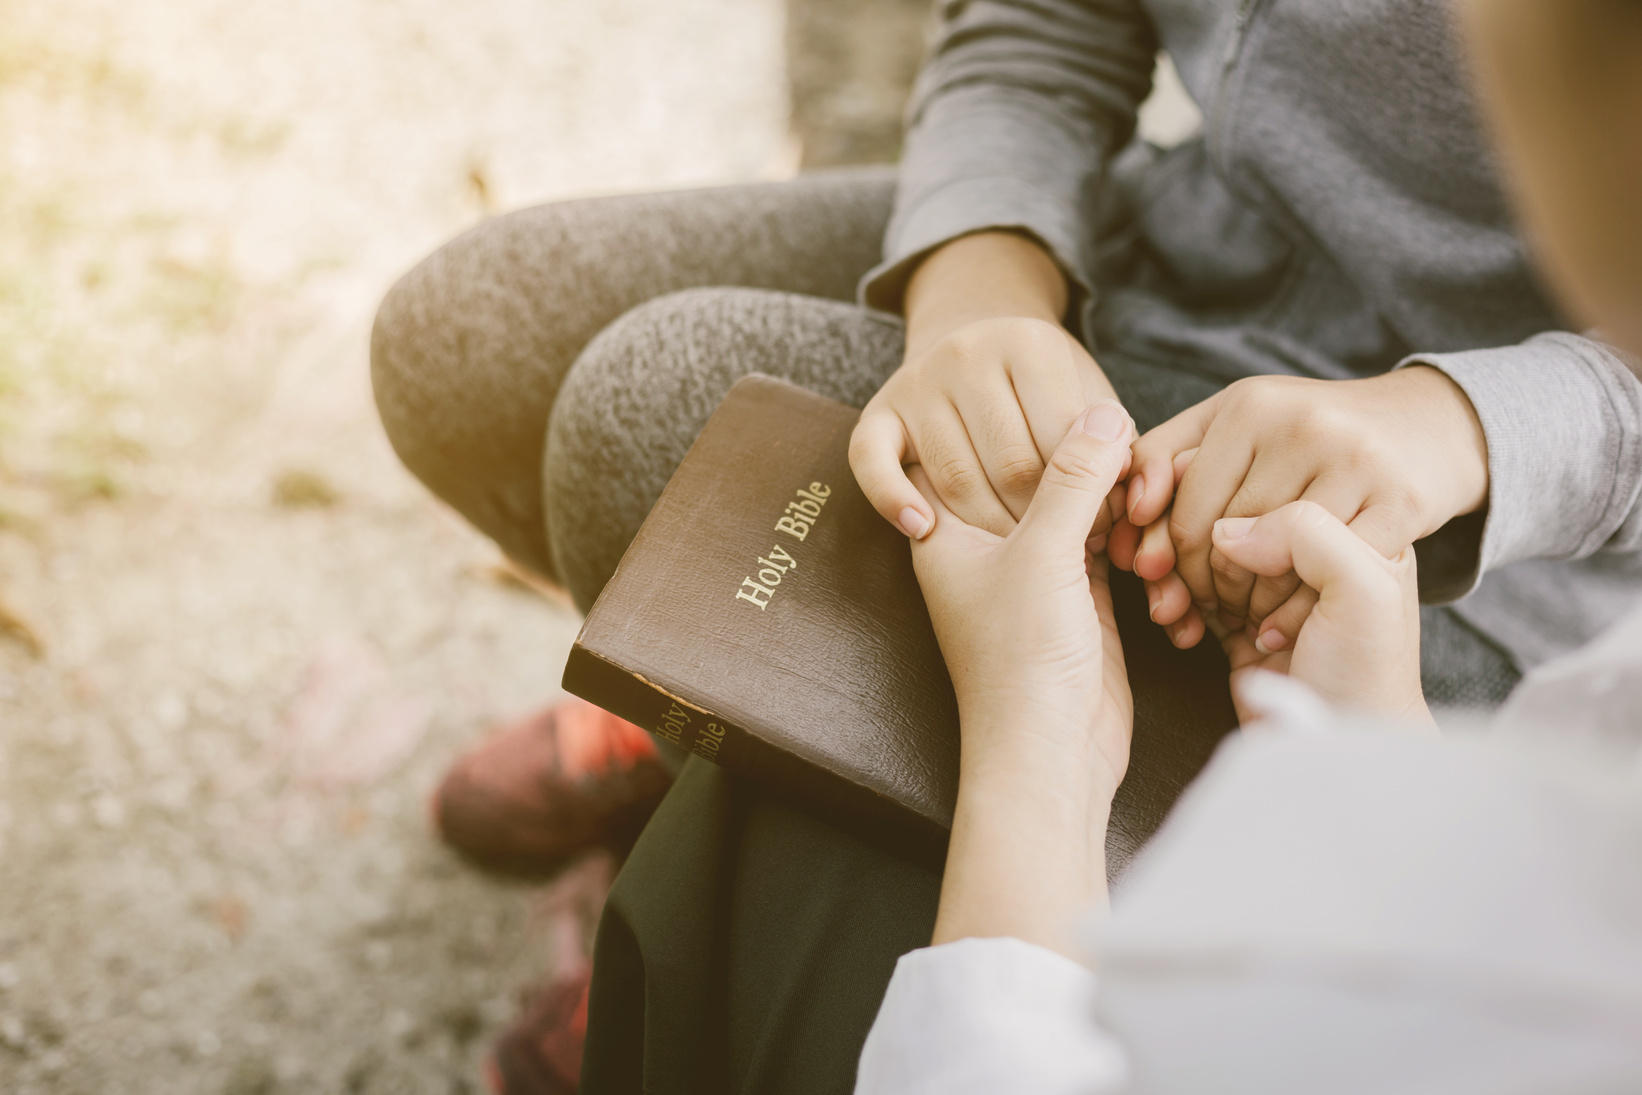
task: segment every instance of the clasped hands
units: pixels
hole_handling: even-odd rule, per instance
[[[1090,530],[1133,464],[1134,425],[1118,402],[1107,398],[1082,411],[1050,455],[1028,506],[1004,536],[967,521],[950,509],[922,466],[910,468],[910,480],[933,513],[933,529],[913,543],[913,562],[958,699],[961,737],[959,792],[933,943],[971,937],[1013,936],[1077,956],[1067,928],[1075,911],[1102,904],[1106,895],[1104,845],[1111,805],[1128,763],[1133,707],[1102,554],[1089,550]],[[1294,573],[1319,595],[1291,650],[1262,654],[1239,632],[1227,636],[1236,696],[1238,675],[1260,667],[1289,673],[1336,700],[1415,718],[1425,712],[1419,677],[1419,620],[1412,550],[1388,560],[1315,502],[1299,500],[1258,518],[1222,518],[1212,529],[1213,549],[1256,576]]]
[[[966,760],[985,764],[990,751],[1046,748],[1060,761],[1105,774],[1108,800],[1126,769],[1133,710],[1108,585],[1108,561],[1091,532],[1136,465],[1134,424],[1118,402],[1106,398],[1081,412],[1046,462],[1033,497],[1016,523],[1003,535],[957,516],[920,465],[909,469],[910,480],[934,514],[933,529],[913,545],[913,561],[959,701]],[[1293,675],[1336,704],[1395,717],[1429,720],[1420,685],[1418,601],[1412,548],[1387,558],[1314,499],[1297,499],[1259,517],[1223,517],[1213,522],[1209,543],[1220,573],[1234,569],[1258,579],[1292,578],[1311,595],[1295,641],[1271,651],[1240,629],[1219,629],[1235,685],[1239,676],[1257,668]]]
[[[1291,648],[1318,596],[1295,572],[1258,575],[1217,549],[1211,533],[1218,519],[1257,517],[1303,499],[1332,514],[1386,558],[1393,558],[1461,513],[1475,512],[1487,499],[1487,450],[1480,423],[1463,391],[1438,369],[1416,366],[1368,379],[1335,382],[1273,375],[1239,381],[1135,440],[1134,459],[1091,524],[1090,545],[1145,580],[1151,616],[1180,648],[1194,646],[1211,629],[1221,637],[1240,630],[1262,655]],[[1088,354],[1062,328],[1042,321],[1000,317],[970,324],[909,361],[868,405],[854,439],[851,460],[866,493],[881,513],[917,540],[935,526],[935,510],[907,476],[902,463],[916,463],[945,508],[965,523],[1004,536],[1024,514],[1053,448],[1088,401],[1111,393]]]
[[[1194,645],[1213,630],[1238,668],[1257,666],[1289,671],[1321,591],[1292,555],[1304,555],[1343,590],[1365,563],[1335,574],[1310,549],[1317,544],[1337,545],[1332,558],[1367,558],[1361,547],[1413,574],[1413,542],[1486,502],[1487,446],[1476,414],[1461,388],[1435,368],[1415,366],[1365,380],[1333,381],[1274,376],[1245,379],[1135,439],[1085,526],[1084,545],[1144,579],[1152,618],[1180,648]],[[954,522],[1005,541],[1029,511],[1057,450],[1084,409],[1113,394],[1093,359],[1061,326],[1040,317],[1001,315],[921,325],[922,339],[910,335],[906,362],[866,407],[851,446],[852,466],[874,507],[919,543]],[[1235,533],[1268,514],[1284,532],[1279,550],[1235,544]],[[1340,691],[1338,702],[1387,710],[1403,705],[1405,687],[1394,698]],[[1369,661],[1381,657],[1374,646],[1358,644]]]
[[[1234,700],[1241,675],[1258,668],[1287,673],[1338,704],[1428,722],[1419,675],[1419,620],[1413,542],[1487,499],[1487,449],[1478,417],[1460,388],[1436,369],[1417,367],[1353,382],[1264,377],[1241,381],[1140,437],[1093,358],[1057,321],[1067,308],[1065,280],[1047,253],[1023,236],[985,232],[955,241],[925,260],[906,289],[907,352],[902,366],[865,408],[851,442],[851,467],[876,510],[912,538],[914,565],[958,698],[962,740],[959,795],[934,941],[1007,934],[1067,950],[1064,929],[1071,912],[1105,896],[1104,833],[1113,795],[1127,768],[1134,713],[1107,581],[1109,562],[1135,570],[1146,583],[1151,615],[1184,648],[1213,630],[1230,656]]]

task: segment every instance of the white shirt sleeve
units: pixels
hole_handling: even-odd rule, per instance
[[[1333,734],[1242,734],[1223,747],[1124,880],[1098,933],[1099,1023],[1123,1042],[1135,1091],[1153,1095],[1384,1095],[1389,1092],[1441,1092],[1445,1095],[1642,1091],[1642,785],[1636,751],[1598,763],[1567,749],[1518,749],[1490,739],[1420,737],[1349,729]]]
[[[1053,952],[1012,939],[964,940],[902,957],[860,1059],[856,1095],[1012,1093],[1039,1095],[1382,1095],[1391,1092],[1497,1095],[1501,1092],[1642,1092],[1642,736],[1631,698],[1642,693],[1636,638],[1641,616],[1574,663],[1545,674],[1546,697],[1525,696],[1515,717],[1544,717],[1556,704],[1592,715],[1582,734],[1549,734],[1557,748],[1526,740],[1508,716],[1501,739],[1398,735],[1282,702],[1287,722],[1308,727],[1237,736],[1225,744],[1124,879],[1091,941],[1098,974]]]
[[[1049,950],[1011,938],[965,940],[911,952],[900,959],[860,1059],[855,1095],[957,1095],[1020,1092],[1042,1095],[1084,1095],[1121,1090],[1128,1074],[1123,1050],[1094,1020],[1096,978],[1087,968]]]

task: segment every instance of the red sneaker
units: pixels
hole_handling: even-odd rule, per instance
[[[511,874],[543,874],[561,867],[576,854],[601,845],[622,854],[631,847],[673,779],[658,759],[648,732],[577,698],[569,697],[496,731],[489,739],[457,760],[434,795],[432,809],[436,826],[448,845],[480,866]]]
[[[486,1065],[486,1080],[494,1095],[577,1095],[586,1034],[588,997],[591,978],[591,967],[584,966],[549,985],[528,1003],[522,1016],[500,1039]]]

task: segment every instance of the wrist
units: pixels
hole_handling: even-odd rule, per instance
[[[1489,487],[1488,450],[1487,441],[1480,417],[1463,388],[1446,373],[1434,366],[1419,364],[1402,369],[1391,375],[1406,375],[1405,382],[1418,388],[1412,405],[1432,407],[1439,416],[1439,435],[1447,441],[1448,454],[1442,465],[1449,471],[1449,495],[1439,527],[1453,517],[1476,512],[1486,504]]]
[[[1108,733],[1100,720],[1118,717],[1103,705],[1094,704],[1085,710],[1069,710],[995,696],[984,702],[960,700],[961,751],[959,781],[1000,793],[1044,794],[1075,817],[1107,811],[1127,766],[1126,733]]]
[[[968,937],[1015,937],[1080,958],[1070,928],[1078,913],[1103,903],[1106,895],[1105,841],[1111,803],[1097,801],[1087,804],[1058,795],[1053,785],[1030,779],[1008,778],[1005,773],[963,773],[932,943],[937,945]]]
[[[967,757],[960,764],[960,794],[967,794],[971,804],[987,803],[1001,808],[1007,802],[1016,815],[1030,816],[1033,827],[1041,831],[1072,835],[1097,830],[1103,834],[1122,775],[1107,758],[1086,753],[1071,755],[1052,761],[1047,753],[1032,754],[1021,743],[1008,750],[991,749],[982,757],[966,746]]]
[[[963,236],[944,244],[925,258],[909,279],[904,301],[908,356],[969,323],[985,319],[1010,317],[1034,319],[1060,325],[1067,307],[1068,291],[1063,273],[1048,252],[1026,235],[1005,231],[985,231]]]

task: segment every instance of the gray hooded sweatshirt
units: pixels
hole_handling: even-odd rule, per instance
[[[1047,246],[1077,289],[1083,334],[1094,353],[1229,381],[1263,373],[1351,379],[1418,362],[1440,368],[1465,390],[1481,418],[1489,449],[1490,489],[1485,519],[1458,519],[1419,546],[1422,598],[1449,602],[1526,669],[1586,641],[1642,597],[1642,382],[1624,356],[1592,335],[1571,333],[1538,281],[1510,218],[1498,171],[1481,131],[1445,4],[1437,0],[942,0],[938,36],[915,89],[895,211],[881,264],[862,281],[863,304],[893,311],[915,260],[943,242],[986,227],[1025,230]],[[1138,105],[1148,94],[1157,49],[1166,49],[1205,118],[1203,136],[1164,153],[1130,141]]]

